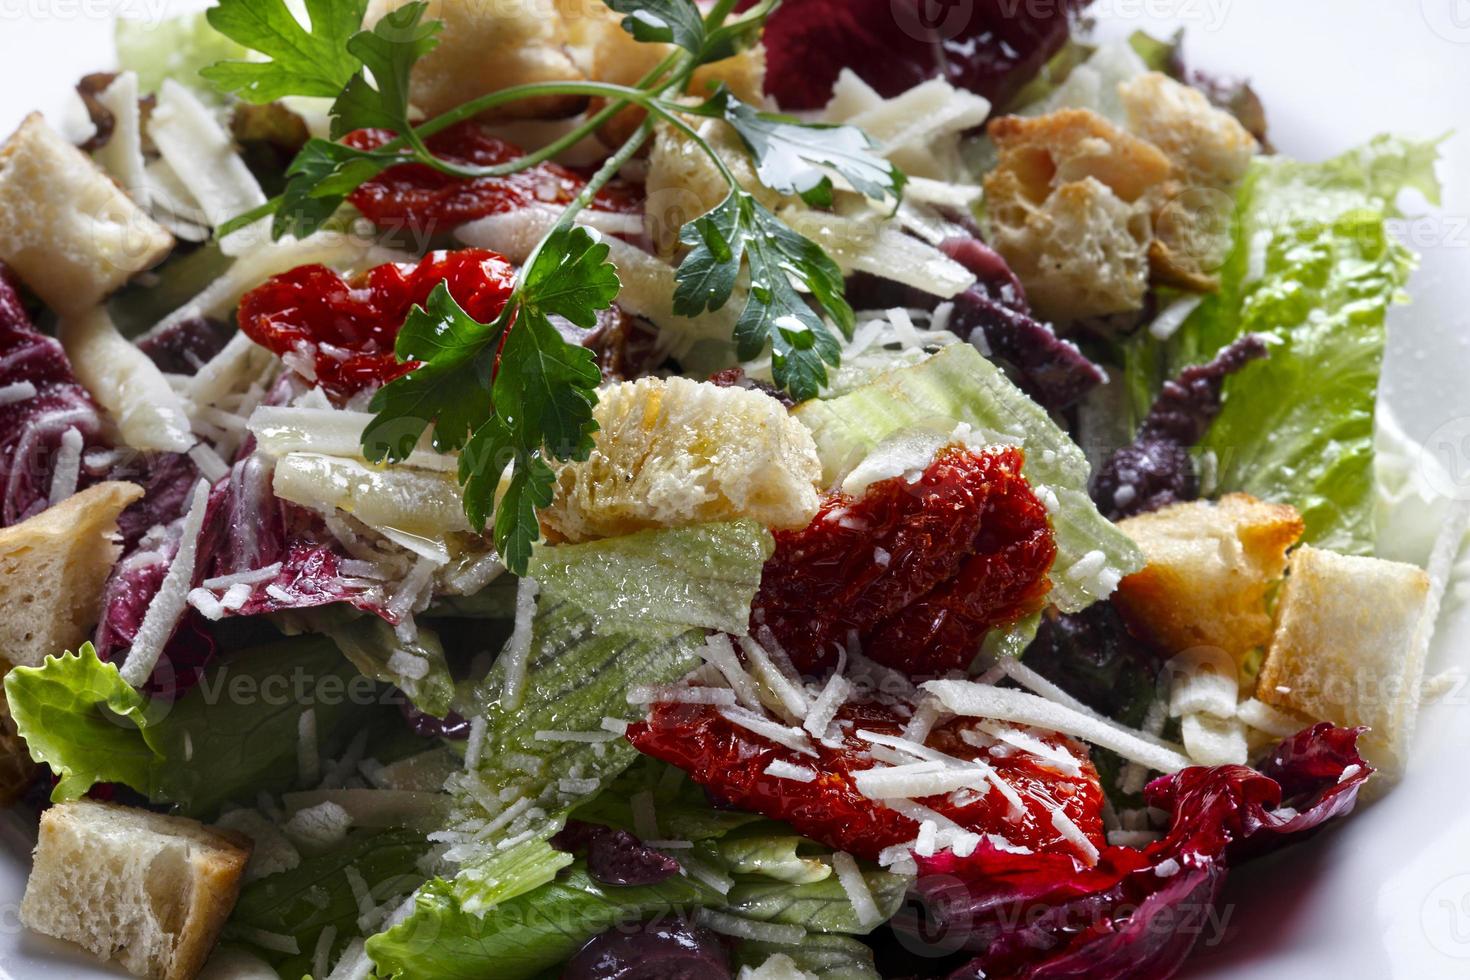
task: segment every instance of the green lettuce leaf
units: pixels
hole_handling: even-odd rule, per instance
[[[349,740],[382,712],[394,710],[380,704],[378,685],[360,675],[325,637],[302,637],[240,652],[211,669],[199,683],[176,702],[145,698],[122,680],[115,665],[101,663],[89,643],[76,653],[47,658],[40,668],[15,667],[5,676],[5,692],[14,720],[34,759],[49,765],[61,778],[51,796],[56,801],[76,799],[97,782],[119,782],[147,796],[153,802],[175,804],[192,816],[208,817],[231,800],[253,800],[261,791],[276,793],[295,787],[300,716],[313,710],[320,750],[325,757],[341,752]]]
[[[119,18],[115,21],[114,38],[120,71],[134,71],[138,75],[140,92],[157,92],[165,79],[171,79],[192,89],[197,94],[209,99],[218,99],[218,94],[199,77],[201,70],[217,61],[244,59],[248,53],[244,47],[217,31],[209,24],[203,10],[158,20]]]
[[[1233,248],[1221,273],[1222,289],[1206,298],[1166,344],[1143,338],[1130,356],[1135,390],[1150,391],[1188,365],[1201,363],[1247,332],[1265,338],[1271,354],[1226,380],[1224,407],[1203,440],[1202,481],[1209,492],[1239,491],[1297,507],[1304,514],[1306,542],[1345,553],[1370,554],[1374,543],[1373,431],[1377,385],[1386,337],[1385,322],[1389,305],[1405,300],[1403,288],[1416,261],[1389,233],[1384,220],[1396,214],[1393,199],[1402,188],[1414,188],[1436,202],[1439,190],[1432,171],[1437,145],[1380,137],[1363,147],[1322,163],[1308,164],[1277,157],[1258,158],[1240,190]]]
[[[891,370],[871,384],[833,399],[806,402],[795,410],[795,416],[812,431],[823,466],[824,483],[834,485],[890,437],[907,430],[964,423],[1004,441],[1020,443],[1025,452],[1024,472],[1034,488],[1047,488],[1058,503],[1050,512],[1058,551],[1050,599],[1063,611],[1075,612],[1108,595],[1117,581],[1109,576],[1068,577],[1065,571],[1090,552],[1101,551],[1106,567],[1121,577],[1142,567],[1142,558],[1132,541],[1099,513],[1086,492],[1091,470],[1084,454],[1038,405],[1007,380],[1003,373],[968,344],[955,344],[914,366]]]
[[[531,559],[528,573],[546,591],[569,599],[592,617],[598,631],[670,636],[697,627],[744,636],[747,630],[754,585],[758,586],[762,568],[774,549],[773,537],[751,521],[676,529],[647,531],[587,543],[538,548]]]
[[[854,907],[836,873],[821,880],[799,884],[761,878],[739,879],[725,898],[725,911],[758,921],[799,925],[811,932],[854,934],[865,934],[871,930],[859,923]],[[885,921],[897,912],[910,883],[910,878],[866,866],[861,872]]]
[[[366,676],[397,687],[420,709],[440,719],[448,715],[456,690],[443,647],[435,631],[421,628],[415,640],[406,643],[399,639],[393,627],[375,616],[357,614],[341,605],[303,612],[300,617],[312,632],[329,636],[344,656]],[[394,655],[402,653],[427,666],[423,676],[410,676],[395,667]]]
[[[426,879],[416,866],[431,845],[420,834],[402,830],[382,831],[357,831],[327,853],[308,857],[295,868],[253,881],[243,888],[225,932],[226,937],[250,945],[285,977],[299,977],[312,969],[312,956],[322,931],[329,926],[336,930],[328,962],[334,962],[352,939],[362,934],[358,922],[361,912],[346,869],[355,869],[377,904],[391,906],[393,898],[406,897]],[[250,939],[260,931],[294,937],[301,952],[296,955],[254,946]]]
[[[417,895],[414,913],[406,921],[368,940],[368,951],[382,976],[418,980],[517,980],[536,976],[559,965],[590,939],[616,925],[635,923],[655,914],[681,912],[720,901],[718,892],[691,879],[676,875],[654,885],[615,887],[599,885],[580,861],[542,887],[499,904],[494,913],[481,917],[465,911],[456,899],[454,887],[440,879],[429,883]]]

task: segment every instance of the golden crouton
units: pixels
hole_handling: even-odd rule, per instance
[[[90,309],[134,275],[158,263],[172,249],[173,238],[130,199],[100,167],[48,125],[40,114],[32,113],[0,148],[0,257],[50,308],[64,315]]]
[[[1129,131],[1161,150],[1175,166],[1180,177],[1190,185],[1220,188],[1230,187],[1242,178],[1259,148],[1257,141],[1231,114],[1213,106],[1200,91],[1157,72],[1149,72],[1120,84],[1118,91],[1127,115]]]
[[[1286,582],[1279,599],[1274,630],[1257,685],[1256,697],[1268,704],[1341,726],[1368,726],[1359,748],[1389,781],[1403,774],[1417,712],[1431,623],[1426,612],[1430,587],[1428,574],[1412,565],[1372,558],[1341,555],[1304,545],[1293,553]]]
[[[102,588],[121,549],[115,540],[118,515],[143,494],[142,488],[122,481],[97,484],[14,526],[0,530],[0,653],[10,665],[40,666],[47,655],[58,655],[83,643],[98,618]]]
[[[1286,551],[1301,535],[1304,523],[1295,509],[1287,505],[1267,503],[1243,494],[1228,494],[1217,503],[1202,501],[1181,503],[1121,521],[1119,527],[1140,546],[1148,562],[1145,568],[1123,579],[1113,599],[1130,624],[1172,656],[1199,646],[1222,649],[1239,661],[1253,649],[1266,646],[1272,631],[1266,599],[1269,590],[1286,568]]]
[[[645,529],[749,518],[771,527],[803,527],[816,514],[821,467],[811,435],[778,401],[758,391],[675,378],[646,378],[602,389],[594,412],[599,427],[594,450],[588,460],[559,467],[554,503],[541,513],[543,527],[553,542],[576,542],[626,534]]]
[[[410,91],[412,103],[431,116],[451,110],[475,98],[516,85],[541,82],[582,81],[587,77],[568,52],[566,26],[554,0],[428,0],[424,19],[443,21],[439,45],[413,67]],[[584,97],[559,95],[513,102],[481,115],[486,120],[549,118],[573,114],[587,103]],[[370,25],[409,1],[405,0],[373,0],[366,19]]]
[[[995,246],[1022,281],[1033,306],[1045,317],[1062,320],[1121,312],[1141,307],[1147,285],[1147,249],[1151,236],[1145,195],[1169,178],[1172,166],[1168,158],[1154,146],[1125,132],[1090,110],[1068,109],[1037,117],[1000,117],[987,129],[999,152],[998,165],[985,177],[986,211]]]

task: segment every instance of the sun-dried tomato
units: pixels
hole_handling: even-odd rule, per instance
[[[830,497],[807,528],[776,533],[776,551],[767,563],[753,607],[751,626],[768,628],[799,669],[807,673],[829,663],[853,632],[861,639],[863,652],[880,662],[915,675],[965,668],[973,660],[988,629],[1012,622],[1040,608],[1051,584],[1047,576],[1056,552],[1047,512],[1021,473],[1024,456],[1016,447],[978,452],[958,447],[943,451],[914,484],[899,476],[873,484],[859,500],[839,494]]]
[[[387,169],[355,190],[347,200],[379,227],[429,231],[445,229],[483,217],[538,205],[566,206],[587,183],[572,170],[549,161],[507,176],[462,179],[422,164],[402,164]],[[427,145],[438,156],[458,165],[484,167],[506,163],[525,154],[522,149],[491,134],[479,123],[467,121],[428,138]],[[640,189],[615,181],[598,193],[591,206],[599,210],[638,213],[644,208]],[[394,138],[392,131],[370,128],[350,133],[343,142],[360,149],[374,149]]]
[[[790,823],[798,832],[828,845],[874,861],[885,848],[916,839],[919,822],[859,792],[853,774],[875,766],[870,743],[856,735],[859,730],[897,737],[903,726],[893,709],[873,702],[845,705],[836,717],[849,721],[838,749],[813,740],[814,757],[775,743],[725,718],[714,705],[659,703],[648,720],[630,725],[627,738],[642,752],[682,769],[720,801]],[[917,798],[919,802],[973,833],[998,835],[1010,844],[1042,852],[1079,853],[1054,826],[1052,812],[1058,808],[1097,846],[1103,843],[1101,815],[1102,792],[1085,747],[1060,735],[1038,737],[1077,759],[1079,772],[1072,776],[1047,767],[1037,755],[1005,748],[994,754],[961,740],[961,720],[935,730],[925,744],[959,760],[983,760],[1022,800],[1020,813],[999,789]],[[768,775],[764,770],[777,760],[815,772],[816,778],[808,782]]]
[[[391,263],[375,267],[350,282],[322,265],[302,266],[275,277],[245,295],[239,309],[240,328],[251,339],[279,355],[309,358],[317,386],[341,400],[363,389],[390,381],[411,371],[417,364],[399,362],[394,353],[395,340],[412,306],[423,304],[435,286],[445,282],[453,298],[476,320],[486,324],[498,316],[512,292],[515,269],[506,259],[488,250],[471,249],[451,252],[432,252],[417,264]]]

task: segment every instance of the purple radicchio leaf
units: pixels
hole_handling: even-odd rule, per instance
[[[75,376],[60,343],[35,329],[21,304],[18,293],[0,265],[0,496],[0,526],[14,525],[44,510],[51,502],[53,478],[65,434],[73,428],[81,435],[83,459],[92,450],[109,448],[100,409]],[[78,490],[95,481],[95,475],[83,464],[79,473]]]
[[[1198,498],[1198,480],[1189,449],[1198,443],[1221,410],[1224,380],[1252,361],[1267,356],[1266,344],[1258,335],[1246,335],[1223,349],[1211,362],[1185,368],[1177,379],[1166,382],[1141,425],[1133,443],[1118,450],[1098,469],[1090,491],[1100,510],[1112,520],[1150,512],[1173,503]]]
[[[1164,838],[1143,849],[1105,847],[1093,867],[1061,854],[1015,854],[985,843],[964,859],[947,850],[931,857],[914,856],[920,868],[916,888],[932,918],[926,933],[979,955],[951,975],[954,980],[1055,979],[1085,976],[1094,980],[1162,980],[1174,974],[1200,937],[1221,924],[1213,909],[1230,865],[1300,840],[1354,807],[1358,792],[1373,771],[1355,751],[1360,729],[1343,729],[1322,723],[1283,741],[1258,770],[1243,766],[1191,767],[1153,781],[1145,790],[1146,803],[1168,814],[1171,824]],[[894,924],[912,934],[916,925],[905,917]]]
[[[192,376],[207,362],[220,352],[229,340],[231,330],[219,321],[199,316],[182,319],[156,334],[151,334],[139,339],[137,345],[161,371]]]
[[[589,941],[569,962],[561,974],[562,980],[729,980],[732,976],[728,953],[717,934],[676,919],[663,919],[630,927],[615,927]]]
[[[644,844],[632,834],[624,830],[570,819],[564,829],[551,840],[552,845],[570,853],[585,853],[589,873],[601,883],[614,886],[650,885],[664,880],[679,872],[680,865],[674,859]]]

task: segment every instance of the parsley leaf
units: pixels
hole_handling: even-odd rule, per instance
[[[676,272],[674,311],[686,317],[721,308],[731,297],[743,260],[749,263],[751,287],[734,332],[738,357],[746,361],[759,355],[768,342],[772,348],[772,380],[799,400],[815,397],[827,380],[826,365],[838,365],[841,351],[835,336],[792,284],[793,277],[804,285],[845,334],[851,332],[854,314],[844,298],[842,272],[818,245],[789,227],[745,190],[733,190],[715,209],[684,226],[680,241],[692,248]]]
[[[508,568],[523,573],[540,529],[536,511],[551,504],[554,475],[546,459],[585,459],[592,449],[596,423],[592,413],[601,376],[593,352],[564,339],[550,318],[557,315],[586,328],[596,323],[597,311],[610,306],[620,287],[614,267],[607,262],[608,246],[581,227],[556,229],[521,273],[521,283],[502,314],[491,324],[476,323],[455,301],[444,284],[435,287],[424,307],[412,310],[394,348],[401,360],[422,362],[413,371],[381,388],[369,405],[375,416],[362,435],[365,458],[374,461],[405,459],[432,422],[434,448],[444,453],[462,448],[458,477],[464,486],[466,514],[474,528],[482,529],[494,512],[494,542]],[[502,476],[509,465],[511,473],[502,490]]]
[[[360,28],[369,0],[304,0],[312,28],[308,34],[282,0],[222,0],[205,14],[211,27],[249,49],[265,54],[272,60],[263,62],[224,61],[205,68],[200,73],[217,88],[252,103],[265,104],[287,96],[337,97],[361,65],[346,44]]]
[[[288,233],[302,239],[317,230],[335,214],[347,195],[387,167],[404,160],[399,154],[355,149],[342,144],[314,138],[308,141],[286,170],[287,181],[273,219],[272,234],[276,240]],[[229,224],[220,230],[227,235]]]
[[[899,168],[871,152],[875,143],[860,129],[849,125],[804,124],[790,117],[756,110],[723,88],[693,112],[728,122],[754,157],[760,182],[783,194],[799,194],[806,203],[819,208],[831,206],[833,184],[824,167],[837,171],[859,192],[875,200],[892,199],[896,207],[907,179]]]
[[[337,140],[356,129],[385,128],[402,136],[411,132],[408,116],[410,72],[418,60],[436,47],[442,21],[422,21],[428,5],[419,0],[387,13],[371,30],[357,33],[346,43],[347,50],[361,61],[364,70],[355,72],[331,107],[331,136]],[[376,87],[367,80],[369,71]]]
[[[640,42],[654,42],[673,43],[697,55],[702,53],[705,43],[705,29],[703,19],[698,9],[691,0],[606,0],[607,6],[616,12],[628,15],[621,22],[622,28]]]

